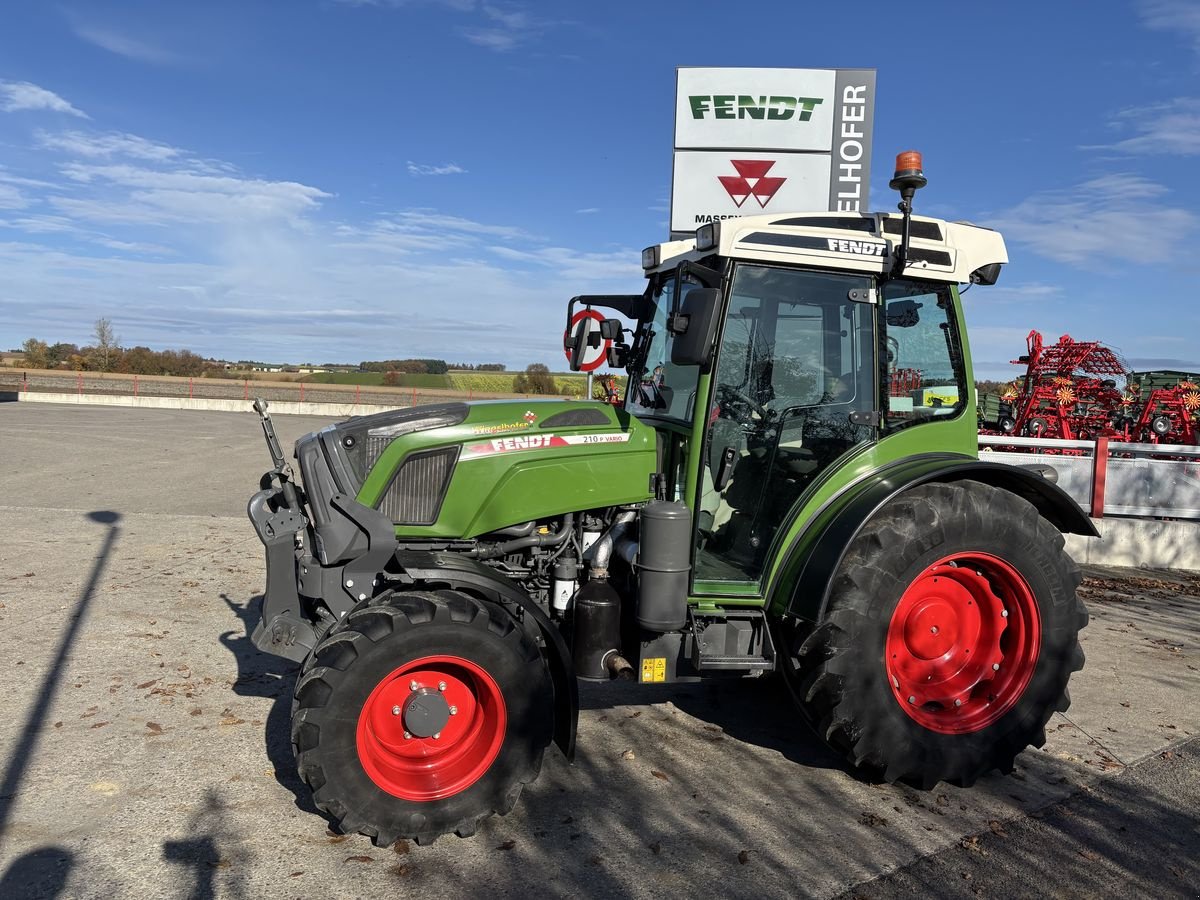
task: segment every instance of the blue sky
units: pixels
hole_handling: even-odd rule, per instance
[[[320,362],[420,356],[560,367],[565,302],[576,292],[640,292],[639,248],[665,238],[671,165],[674,70],[679,65],[877,68],[872,208],[895,208],[887,184],[895,151],[921,148],[930,185],[917,196],[918,212],[1000,228],[1012,259],[997,286],[965,295],[978,376],[1009,376],[1029,329],[1109,342],[1136,366],[1200,368],[1200,322],[1189,277],[1200,225],[1200,2],[1173,0],[987,4],[927,3],[906,17],[894,3],[493,3],[474,0],[291,0],[193,3],[79,1],[9,3],[0,37],[0,348],[16,347],[27,337],[86,343],[97,317],[109,317],[123,343],[182,348],[224,357]]]

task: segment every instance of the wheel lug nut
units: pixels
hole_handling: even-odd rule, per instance
[[[915,696],[910,695],[908,698],[908,702],[911,704],[915,704],[915,700],[916,700]]]
[[[930,632],[935,635],[939,633],[939,630],[937,626],[934,626],[930,628]]]
[[[453,716],[453,715],[457,715],[458,710],[456,706],[450,706],[449,709],[449,714]]]
[[[1000,667],[999,663],[993,663],[992,666],[993,671],[999,671]]]
[[[440,738],[440,732],[435,732],[432,736],[435,740]]]
[[[443,680],[438,683],[438,690],[444,692],[447,686]]]
[[[962,703],[961,699],[955,699],[954,703],[955,707],[961,707]]]
[[[410,691],[415,692],[419,689],[419,683],[415,680],[410,681]]]
[[[406,731],[404,733],[404,739],[407,740],[411,739],[412,736],[410,732]]]
[[[392,707],[392,715],[400,715],[401,711],[401,707],[397,705]]]
[[[1001,613],[1002,617],[1007,618],[1009,614],[1007,609],[1001,611],[1003,612]]]

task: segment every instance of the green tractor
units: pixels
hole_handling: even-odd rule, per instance
[[[1077,637],[1088,616],[1075,594],[1080,572],[1063,550],[1062,532],[1097,533],[1081,509],[1041,471],[978,461],[973,379],[958,285],[993,284],[1007,258],[1002,236],[985,228],[911,216],[912,193],[925,184],[918,155],[905,154],[894,179],[902,214],[817,213],[733,218],[642,252],[647,288],[640,294],[573,298],[565,343],[575,366],[599,353],[630,375],[624,406],[585,400],[447,403],[355,417],[298,440],[299,482],[285,461],[262,402],[257,403],[275,463],[247,511],[266,549],[267,584],[255,646],[302,664],[295,688],[291,736],[300,774],[320,808],[346,833],[363,832],[379,844],[474,833],[481,818],[510,811],[552,741],[571,759],[578,716],[578,679],[656,684],[714,678],[782,678],[805,720],[852,766],[871,776],[931,787],[941,780],[966,785],[1043,741],[1049,716],[1068,707],[1067,678],[1084,663]]]

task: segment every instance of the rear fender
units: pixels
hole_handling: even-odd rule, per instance
[[[773,590],[772,610],[817,623],[824,617],[834,575],[838,570],[847,550],[864,525],[889,501],[920,484],[966,480],[979,481],[1011,492],[1030,502],[1042,516],[1062,532],[1099,536],[1095,526],[1074,500],[1062,489],[1035,472],[1021,467],[951,456],[926,456],[908,459],[879,471],[847,489],[819,514],[813,527],[819,532],[814,539],[798,542],[791,547],[779,581]]]
[[[554,686],[554,740],[569,761],[573,761],[579,708],[578,687],[572,664],[571,653],[558,629],[542,609],[521,589],[498,572],[478,561],[451,553],[397,551],[395,555],[406,577],[426,589],[446,588],[461,591],[502,605],[518,607],[537,627],[544,640],[547,659]]]

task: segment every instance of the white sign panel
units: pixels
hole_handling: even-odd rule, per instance
[[[835,70],[739,68],[679,68],[678,72],[675,149],[740,148],[830,152],[832,145],[832,127],[835,111]]]
[[[825,209],[829,191],[831,158],[828,154],[758,153],[736,150],[732,151],[676,151],[675,156],[672,194],[674,198],[687,197],[687,204],[673,203],[671,226],[672,232],[691,232],[708,222],[741,216],[769,213]]]
[[[865,212],[868,195],[875,91],[875,71],[846,69],[678,68],[677,73],[675,160],[671,204],[671,231],[683,235],[712,219],[741,215],[831,210]]]

